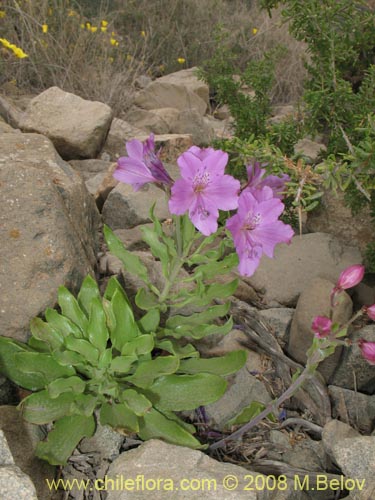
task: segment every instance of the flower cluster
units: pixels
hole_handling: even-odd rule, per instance
[[[146,183],[153,182],[170,192],[169,209],[172,214],[182,215],[188,211],[190,220],[202,234],[207,236],[216,232],[218,228],[219,209],[227,211],[238,209],[237,213],[227,220],[226,228],[231,232],[239,259],[239,271],[241,275],[251,276],[259,265],[262,254],[272,257],[276,244],[284,242],[289,244],[294,233],[291,227],[278,220],[285,207],[281,201],[285,183],[290,178],[286,175],[280,177],[272,176],[264,177],[265,171],[257,161],[247,167],[248,181],[242,189],[239,181],[224,173],[228,160],[228,153],[210,148],[203,149],[194,146],[180,156],[177,161],[182,177],[173,182],[155,150],[154,139],[152,134],[143,145],[139,140],[129,141],[126,145],[128,156],[119,158],[114,177],[119,181],[131,184],[136,191]]]
[[[332,310],[337,304],[337,299],[344,290],[351,288],[357,285],[362,281],[365,271],[365,267],[362,265],[357,264],[350,266],[342,271],[336,284],[331,293],[331,304]],[[340,329],[334,328],[334,324],[332,320],[325,316],[316,316],[313,321],[311,327],[313,332],[317,338],[328,338],[334,341]],[[375,342],[368,341],[361,338],[358,343],[362,355],[370,364],[375,365]],[[364,306],[354,318],[358,317],[361,313],[366,313],[370,319],[375,320],[375,304],[368,306]]]
[[[28,57],[28,56],[22,49],[18,47],[14,44],[12,44],[7,40],[3,38],[0,38],[0,43],[6,48],[12,51],[15,56],[20,59],[22,59]]]

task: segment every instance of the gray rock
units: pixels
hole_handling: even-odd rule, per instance
[[[88,453],[92,452],[100,454],[100,461],[108,460],[112,460],[118,456],[120,451],[121,446],[124,440],[124,436],[112,429],[111,427],[98,424],[94,435],[89,438],[83,438],[79,444],[78,448],[83,453]]]
[[[127,499],[140,500],[149,498],[155,500],[163,500],[169,496],[175,500],[190,499],[214,499],[236,500],[240,499],[253,500],[275,500],[280,498],[275,492],[259,491],[246,491],[245,486],[250,482],[250,476],[259,475],[244,468],[231,464],[218,462],[199,451],[168,444],[158,440],[150,440],[137,448],[122,454],[111,464],[106,477],[114,480],[121,477],[134,480],[134,488],[131,492],[125,488],[116,491],[108,490],[107,500],[123,500]],[[135,488],[135,481],[140,474],[144,477],[144,481],[149,480],[149,488]],[[238,480],[238,486],[232,489],[223,487],[224,479],[229,476],[228,484],[232,481],[232,486]],[[162,487],[156,489],[156,483],[159,478]],[[189,485],[190,480],[192,489],[186,489]],[[151,484],[155,484],[154,489]]]
[[[288,346],[287,350],[290,356],[297,361],[304,364],[307,358],[306,353],[310,346],[314,337],[311,327],[313,320],[316,316],[329,316],[330,310],[330,293],[334,287],[333,283],[327,280],[319,278],[315,278],[302,292],[299,298],[291,326]],[[334,310],[333,321],[344,325],[350,318],[352,313],[352,302],[347,292],[342,292],[340,301]],[[318,369],[323,376],[328,381],[334,372],[340,360],[341,353],[343,348],[337,346],[335,353],[321,363]]]
[[[228,377],[228,386],[224,396],[214,403],[205,406],[207,415],[212,422],[213,427],[219,429],[223,429],[228,421],[237,415],[253,401],[267,404],[271,399],[264,384],[253,375],[250,374],[247,366],[245,366],[234,374]]]
[[[52,498],[52,493],[47,486],[46,479],[51,481],[55,476],[55,468],[46,462],[39,459],[35,456],[35,449],[38,442],[44,438],[43,432],[39,426],[24,421],[19,411],[13,406],[0,406],[0,426],[5,436],[15,464],[22,472],[30,477],[34,484],[39,498],[45,500]],[[16,494],[12,499],[17,498]],[[0,493],[0,498],[4,498]]]
[[[294,306],[300,294],[311,282],[316,277],[327,279],[335,283],[343,269],[351,265],[361,263],[362,259],[360,252],[357,247],[353,247],[341,244],[336,238],[328,234],[320,233],[315,233],[295,236],[290,245],[282,244],[278,245],[275,250],[275,255],[273,259],[263,256],[259,267],[253,276],[244,280],[258,291],[264,294],[264,302],[268,304],[274,302],[288,306]]]
[[[356,214],[353,214],[350,208],[345,204],[344,197],[344,193],[338,192],[335,194],[330,191],[326,191],[321,199],[320,205],[315,209],[307,214],[307,218],[306,227],[309,232],[322,232],[332,234],[344,244],[351,242],[352,245],[357,245],[363,253],[368,243],[373,242],[373,229],[371,223],[371,211],[369,206],[366,206]]]
[[[295,310],[291,308],[271,308],[269,309],[261,310],[258,312],[259,316],[267,322],[271,326],[278,341],[283,346],[287,343],[289,332],[288,332]]]
[[[370,433],[373,429],[375,420],[375,395],[368,395],[335,386],[329,386],[328,390],[332,405],[332,416],[366,433]]]
[[[93,177],[89,179],[85,182],[86,187],[89,193],[93,195],[97,206],[100,211],[101,211],[106,200],[110,192],[117,186],[118,182],[113,176],[113,174],[117,166],[116,164],[110,163],[106,171],[98,173]]]
[[[21,118],[20,127],[23,131],[40,133],[50,138],[61,156],[65,159],[94,158],[100,151],[103,145],[112,120],[112,111],[110,107],[103,103],[84,100],[80,97],[62,90],[57,87],[51,87],[30,101],[28,106]]]
[[[351,437],[357,437],[361,435],[358,432],[347,424],[335,419],[333,419],[326,424],[323,429],[322,436],[322,442],[325,452],[333,459],[333,446],[338,444],[344,439]]]
[[[160,159],[165,163],[171,163],[175,164],[178,157],[184,152],[188,150],[193,144],[192,140],[191,135],[187,134],[163,134],[161,135],[155,135],[154,137],[155,147],[156,151],[160,151]],[[146,135],[135,137],[142,141],[146,140],[149,137]],[[173,168],[178,169],[176,165]]]
[[[18,466],[8,466],[0,467],[0,496],[2,500],[38,500],[35,488],[30,478],[21,471]],[[39,497],[47,499],[49,497]]]
[[[332,445],[332,451],[334,460],[345,475],[353,479],[368,480],[373,480],[375,472],[375,436],[360,436],[358,437],[350,437],[340,440],[339,442]]]
[[[134,104],[144,109],[149,110],[161,108],[172,107],[180,110],[191,109],[196,109],[202,116],[205,114],[207,107],[207,103],[193,91],[189,90],[186,86],[178,84],[155,80],[143,90],[140,91],[135,98]]]
[[[12,454],[10,450],[5,436],[3,430],[0,429],[0,466],[9,465],[14,465],[14,460]]]
[[[76,171],[80,173],[84,180],[86,181],[92,178],[98,174],[107,172],[113,163],[112,162],[99,159],[88,159],[86,160],[71,160],[69,163]]]
[[[56,300],[58,287],[63,284],[74,291],[81,284],[83,277],[91,271],[96,262],[97,235],[100,221],[98,211],[81,178],[70,165],[62,160],[48,138],[35,134],[1,134],[0,139],[0,183],[2,187],[2,211],[0,215],[0,243],[2,259],[0,263],[0,329],[3,335],[10,336],[22,341],[27,340],[30,320],[44,311],[46,307],[54,307]]]
[[[132,106],[127,112],[125,116],[126,121],[132,125],[136,127],[140,128],[148,132],[158,134],[168,134],[171,130],[168,122],[163,119],[161,115],[154,112],[158,110],[146,110],[136,106]]]
[[[149,212],[152,205],[156,202],[154,213],[159,219],[164,220],[170,217],[170,216],[164,192],[152,184],[147,184],[136,193],[130,184],[119,183],[110,193],[104,204],[102,213],[103,221],[106,224],[113,230],[131,228],[150,221],[149,216]]]
[[[210,144],[214,136],[214,131],[210,124],[206,122],[198,111],[194,109],[181,111],[175,119],[170,124],[171,132],[179,134],[190,134],[192,138],[193,143],[199,146],[205,145],[206,146]]]
[[[364,359],[358,346],[357,341],[362,338],[368,341],[374,341],[375,337],[375,325],[372,324],[365,327],[360,330],[352,332],[349,336],[352,342],[351,346],[344,349],[340,363],[331,380],[331,384],[337,386],[352,390],[358,390],[370,394],[375,393],[375,367],[371,365]]]
[[[301,467],[307,471],[313,471],[320,472],[326,470],[327,464],[327,458],[321,441],[317,441],[307,438],[300,441],[297,441],[291,449],[286,449],[283,455],[283,461],[293,467],[299,468]]]
[[[139,250],[144,251],[148,251],[149,247],[142,239],[143,234],[141,228],[146,227],[152,229],[154,224],[149,223],[147,224],[142,224],[130,229],[119,229],[115,231],[116,236],[120,239],[127,249],[132,251]]]
[[[140,129],[121,119],[115,118],[112,121],[105,143],[103,147],[103,152],[107,154],[112,161],[117,161],[118,158],[126,155],[125,142],[135,138],[136,137],[146,134],[145,131]]]
[[[307,138],[305,138],[298,141],[294,148],[295,154],[299,154],[309,158],[313,161],[316,161],[320,153],[326,151],[326,147],[323,143],[318,143]]]
[[[180,71],[166,75],[161,77],[156,80],[158,82],[163,82],[170,83],[176,85],[182,86],[195,93],[205,102],[208,107],[209,103],[209,88],[207,84],[202,80],[197,77],[197,67],[192,67],[192,68],[180,70]]]

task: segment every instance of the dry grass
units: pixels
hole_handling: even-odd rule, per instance
[[[135,79],[143,73],[153,77],[188,67],[199,65],[213,54],[216,48],[214,33],[218,24],[230,33],[229,42],[240,56],[240,64],[245,65],[247,60],[261,57],[264,51],[281,44],[286,47],[284,56],[276,66],[276,82],[273,92],[273,101],[278,102],[295,101],[301,94],[304,72],[302,60],[305,48],[288,34],[287,26],[281,24],[279,13],[275,13],[271,19],[255,5],[248,7],[248,0],[164,0],[92,1],[89,8],[96,11],[90,18],[80,2],[65,0],[4,0],[0,9],[7,14],[0,21],[1,36],[23,49],[30,57],[20,60],[3,49],[0,54],[0,85],[12,81],[26,91],[39,91],[54,85],[87,98],[108,103],[118,114],[131,103]],[[80,26],[88,22],[97,29],[95,33]],[[106,31],[102,33],[100,23],[104,20],[108,22]],[[116,39],[120,45],[115,46],[110,43],[111,38]],[[47,34],[43,32],[43,24],[48,26]],[[182,64],[177,61],[182,58],[186,61]],[[257,33],[253,35],[253,28],[257,28]]]

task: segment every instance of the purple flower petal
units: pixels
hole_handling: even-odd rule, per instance
[[[136,159],[142,160],[143,156],[143,144],[138,140],[134,139],[132,140],[127,142],[126,145],[126,149],[129,157]]]

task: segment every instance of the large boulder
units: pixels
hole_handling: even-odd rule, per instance
[[[184,85],[167,82],[165,81],[155,80],[143,90],[138,93],[134,101],[135,105],[147,110],[170,107],[181,110],[190,109],[196,109],[202,116],[205,114],[207,107],[207,103],[194,92],[190,90]]]
[[[132,106],[126,114],[126,121],[133,126],[140,128],[148,132],[158,134],[166,134],[170,132],[170,127],[167,121],[163,119],[160,113],[155,112],[156,110],[147,110],[140,108],[136,106]],[[174,109],[172,108],[166,108],[169,109]],[[163,110],[164,108],[160,108]],[[177,113],[179,112],[175,110]]]
[[[104,145],[103,150],[106,154],[108,154],[111,160],[117,160],[117,157],[124,156],[125,152],[125,143],[130,140],[142,135],[146,134],[146,131],[134,126],[127,122],[118,118],[114,118],[111,124],[106,141]]]
[[[0,272],[0,328],[1,334],[23,341],[27,339],[30,319],[44,311],[46,307],[52,307],[56,304],[57,288],[63,284],[72,289],[77,288],[85,275],[91,271],[96,262],[96,236],[100,220],[93,198],[88,193],[83,181],[70,165],[62,160],[48,138],[35,134],[0,134],[0,183],[2,191],[2,210],[0,216],[0,239],[1,251]]]
[[[192,67],[192,68],[181,70],[180,71],[163,76],[157,79],[158,82],[165,82],[173,84],[182,86],[193,92],[199,96],[208,106],[209,104],[209,87],[204,81],[199,79],[197,75],[198,67]]]
[[[192,110],[188,109],[179,112],[179,113],[171,123],[171,129],[173,133],[184,134],[190,134],[194,144],[199,146],[203,145],[208,146],[214,137],[214,131],[210,124],[205,120],[197,110],[193,109]]]
[[[27,132],[35,132],[45,135],[51,139],[60,155],[65,159],[94,158],[100,151],[103,145],[111,123],[113,115],[111,108],[104,103],[85,100],[80,97],[62,90],[57,87],[51,87],[30,101],[20,120],[20,128]]]
[[[244,280],[262,294],[264,302],[270,307],[279,305],[294,306],[301,292],[311,283],[314,278],[319,277],[336,282],[342,270],[351,265],[361,263],[362,259],[359,249],[354,246],[344,245],[333,236],[322,233],[312,233],[294,237],[290,245],[281,244],[276,247],[273,260],[263,256],[259,267],[253,276]]]

